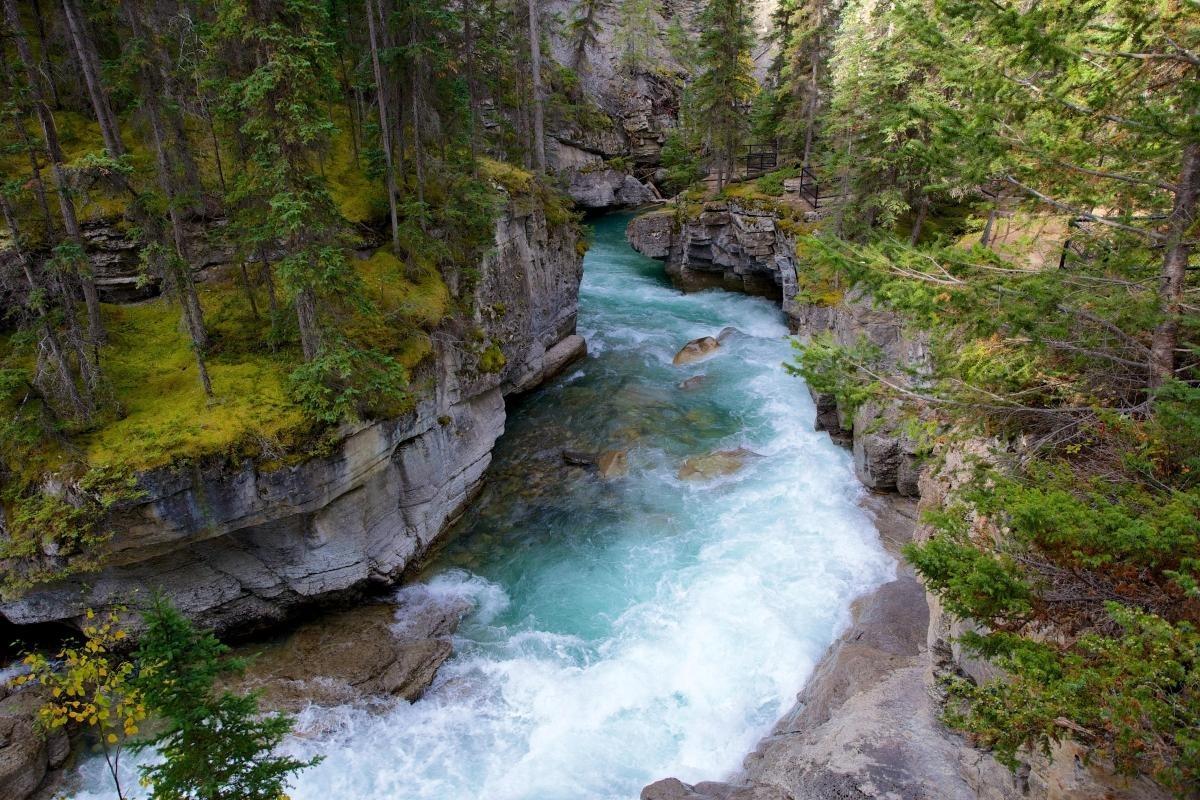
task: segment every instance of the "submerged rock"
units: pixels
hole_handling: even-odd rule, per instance
[[[722,344],[731,337],[735,335],[740,335],[742,332],[738,329],[731,326],[727,326],[721,330],[717,337],[717,341]]]
[[[568,465],[590,467],[596,464],[598,457],[596,453],[565,449],[561,451],[562,460]]]
[[[691,391],[700,388],[707,380],[707,374],[700,374],[688,378],[677,384],[677,388],[684,391]]]
[[[597,469],[601,477],[608,478],[621,477],[628,473],[627,451],[623,450],[609,450],[600,454],[596,462]]]
[[[674,356],[673,364],[677,366],[689,364],[699,360],[709,355],[721,346],[717,338],[706,336],[690,341]]]
[[[260,691],[265,709],[295,713],[310,704],[329,706],[359,701],[375,696],[397,696],[410,701],[418,699],[433,681],[440,666],[452,653],[450,638],[469,606],[465,602],[443,605],[428,602],[397,607],[390,604],[371,605],[328,615],[300,627],[281,641],[260,649],[245,673],[236,680],[233,689]]]
[[[693,456],[685,459],[678,472],[677,477],[684,480],[706,480],[735,473],[743,467],[746,461],[760,455],[745,448],[716,451],[708,454]]]

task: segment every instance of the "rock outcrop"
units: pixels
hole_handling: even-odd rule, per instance
[[[46,699],[39,687],[34,685],[11,692],[4,683],[0,683],[0,797],[17,799],[31,796],[44,782],[48,772],[61,766],[69,755],[70,745],[66,732],[61,729],[44,734],[37,725],[37,710]]]
[[[405,417],[345,426],[321,453],[291,466],[264,466],[248,458],[160,470],[138,476],[144,499],[120,513],[107,566],[99,572],[42,586],[0,604],[0,614],[14,625],[78,619],[87,608],[138,602],[137,593],[162,588],[177,607],[200,624],[220,630],[253,628],[281,619],[295,608],[394,581],[424,553],[478,490],[494,444],[505,426],[505,396],[530,389],[585,352],[584,341],[574,333],[581,262],[573,226],[549,224],[539,204],[516,197],[496,225],[496,248],[479,266],[473,321],[457,322],[475,327],[504,354],[500,372],[483,371],[471,353],[452,343],[460,337],[453,331],[434,335],[435,353],[425,381],[433,385]]]
[[[619,207],[636,207],[652,202],[655,198],[650,189],[631,175],[606,167],[570,171],[567,192],[578,206],[590,210],[595,210]]]
[[[442,663],[452,654],[451,636],[471,606],[464,600],[445,602],[433,597],[419,584],[399,592],[397,603],[380,603],[323,616],[296,629],[281,640],[246,648],[251,653],[248,669],[230,683],[235,691],[257,691],[266,710],[296,713],[309,705],[332,706],[394,696],[411,702],[419,698],[430,685]]]
[[[720,344],[717,338],[709,336],[704,336],[691,341],[684,345],[673,358],[673,365],[681,366],[693,363],[706,357],[720,348]]]
[[[594,37],[588,40],[582,52],[572,26],[557,26],[549,38],[551,58],[571,70],[578,82],[571,96],[580,113],[549,116],[547,148],[550,167],[563,176],[569,193],[581,207],[592,209],[637,206],[654,197],[644,181],[656,182],[661,163],[661,151],[669,132],[676,127],[687,69],[678,61],[664,37],[648,37],[641,63],[630,63],[620,37],[630,21],[620,4],[598,4],[594,10]],[[649,26],[664,32],[673,18],[686,30],[695,33],[700,4],[689,0],[648,4]],[[554,0],[545,6],[546,12],[565,20],[575,20],[580,8],[571,0]]]

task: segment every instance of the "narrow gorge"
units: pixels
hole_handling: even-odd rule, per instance
[[[1197,800],[1200,796],[1200,235],[1200,14],[1193,0],[487,0],[0,0],[0,800]]]

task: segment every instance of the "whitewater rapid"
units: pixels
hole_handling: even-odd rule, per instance
[[[849,455],[813,429],[814,409],[804,385],[780,366],[791,357],[783,316],[768,300],[717,291],[683,295],[664,281],[661,265],[635,253],[624,241],[625,216],[613,215],[594,223],[594,245],[586,257],[578,327],[589,343],[590,357],[513,409],[489,475],[489,487],[459,528],[455,540],[420,584],[400,590],[471,601],[473,609],[455,636],[455,653],[421,701],[307,710],[285,750],[300,757],[323,755],[323,762],[296,778],[292,800],[633,800],[645,784],[670,775],[691,782],[726,778],[789,706],[824,650],[848,620],[851,600],[894,576],[894,566],[863,509]],[[742,446],[759,455],[734,474],[706,482],[680,480],[675,474],[686,457]],[[628,451],[629,475],[608,480],[562,463],[561,449]],[[686,367],[672,366],[671,357],[688,340],[729,327],[738,329],[712,358]],[[95,792],[79,798],[104,798],[102,763],[84,766]],[[676,387],[684,378],[704,374],[706,382],[691,392]]]

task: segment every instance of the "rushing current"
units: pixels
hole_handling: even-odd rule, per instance
[[[420,584],[401,590],[472,603],[455,639],[455,652],[425,696],[414,704],[307,710],[286,749],[297,756],[324,755],[324,761],[295,779],[293,800],[633,800],[646,783],[672,775],[688,782],[726,778],[790,705],[822,653],[848,619],[851,600],[890,577],[895,567],[862,509],[849,455],[813,429],[814,409],[802,382],[781,368],[791,355],[782,314],[770,301],[715,290],[684,295],[667,283],[661,265],[634,252],[624,240],[625,214],[595,221],[581,289],[579,328],[589,343],[589,357],[512,408],[482,495]],[[686,458],[739,447],[753,452],[738,471],[706,480],[680,479],[677,473]],[[626,450],[629,473],[612,478],[564,463],[562,450]],[[738,329],[711,358],[683,367],[672,365],[672,357],[685,342],[731,326]],[[89,784],[103,786],[103,765],[94,763]],[[706,378],[687,391],[677,384],[697,374]]]

